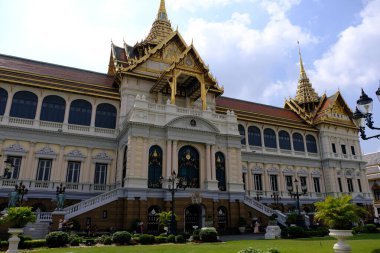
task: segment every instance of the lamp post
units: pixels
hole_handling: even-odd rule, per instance
[[[301,185],[301,192],[299,191],[299,187],[298,183],[299,183],[297,179],[295,179],[294,182],[296,191],[295,192],[292,185],[289,185],[288,187],[288,191],[291,197],[296,199],[297,213],[297,225],[300,226],[304,226],[304,220],[301,214],[300,202],[299,197],[307,194],[307,186],[305,185]]]
[[[256,192],[256,197],[253,198],[257,201],[260,202],[261,198],[262,199],[261,195],[263,194],[257,193]]]
[[[277,209],[277,206],[278,208],[279,202],[281,199],[281,198],[278,192],[274,192],[271,196],[271,198],[274,200],[274,204]]]
[[[160,179],[160,183],[162,184],[167,183],[167,190],[170,191],[171,195],[171,213],[170,228],[169,233],[174,235],[176,234],[176,230],[175,209],[175,193],[179,190],[184,190],[187,188],[187,184],[186,179],[178,176],[175,171],[172,171],[171,176],[165,180],[162,176]]]
[[[25,185],[21,182],[20,182],[18,186],[16,183],[15,188],[15,192],[16,192],[18,196],[19,206],[22,206],[22,204],[24,196],[25,195],[28,193],[28,190]]]
[[[380,134],[368,137],[366,135],[365,130],[365,126],[373,130],[380,130],[380,128],[374,127],[373,123],[374,124],[372,116],[373,104],[373,99],[368,96],[364,91],[362,88],[362,93],[360,97],[357,101],[357,105],[356,110],[352,117],[356,124],[359,128],[361,138],[364,140],[373,139],[371,138],[376,138],[380,139]],[[380,86],[379,88],[376,92],[376,95],[380,102]]]
[[[15,167],[12,162],[11,160],[7,159],[4,162],[5,166],[4,164],[4,171],[3,176],[0,177],[0,179],[10,179],[12,175],[13,168]],[[1,158],[1,154],[0,156]]]
[[[61,182],[60,186],[57,186],[56,191],[57,207],[56,211],[62,211],[64,206],[65,196],[65,192],[66,186],[65,188]]]

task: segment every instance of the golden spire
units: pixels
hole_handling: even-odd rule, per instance
[[[155,20],[147,37],[144,41],[146,43],[156,45],[160,43],[162,41],[173,32],[173,30],[167,14],[165,4],[165,0],[161,0],[160,2],[160,6],[158,11],[156,20]]]
[[[298,84],[297,91],[295,99],[299,105],[303,106],[303,107],[309,111],[313,110],[313,104],[319,102],[319,97],[317,93],[315,91],[307,76],[302,59],[302,56],[299,44],[299,42],[297,42],[299,47],[300,69],[300,74]]]
[[[161,0],[160,5],[160,6],[157,16],[157,20],[168,20],[167,15],[165,4],[165,0]]]

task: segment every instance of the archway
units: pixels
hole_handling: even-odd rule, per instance
[[[185,218],[185,226],[184,228],[185,232],[191,233],[197,228],[201,228],[203,224],[203,220],[202,220],[204,212],[204,209],[202,205],[194,204],[189,206],[185,209],[185,214],[184,212]]]
[[[179,177],[182,177],[186,179],[189,188],[199,188],[200,186],[199,158],[199,154],[198,152],[194,147],[190,146],[184,146],[179,150],[178,157],[178,173]]]

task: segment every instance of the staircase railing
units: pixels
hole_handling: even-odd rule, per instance
[[[119,189],[112,190],[96,196],[92,198],[85,200],[71,206],[67,207],[63,209],[63,212],[65,212],[65,220],[67,220],[84,213],[93,209],[107,204],[112,202],[116,200],[120,197],[122,197],[122,193],[123,189],[119,188]]]
[[[256,200],[246,195],[244,198],[244,203],[262,213],[268,216],[270,216],[274,213],[273,209],[272,209]]]
[[[287,219],[287,215],[286,215],[280,211],[278,210],[273,210],[274,212],[277,216],[277,222],[286,227],[287,227],[286,221]]]

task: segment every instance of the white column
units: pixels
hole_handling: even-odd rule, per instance
[[[210,144],[206,144],[206,161],[205,159],[206,167],[206,177],[207,181],[210,181],[211,179],[211,159],[210,155],[211,157],[210,151],[211,153]]]
[[[96,103],[95,101],[93,105],[92,103],[92,108],[91,123],[91,128],[95,127],[95,123],[96,111]]]
[[[8,94],[8,97],[6,106],[4,114],[5,117],[8,117],[10,112],[13,99],[13,96],[14,94],[11,90]]]
[[[37,107],[36,109],[35,120],[40,120],[41,111],[43,99],[42,93],[40,98],[39,96],[38,98]]]
[[[211,178],[214,182],[216,179],[216,173],[215,156],[215,147],[213,144],[211,147]],[[225,160],[225,170],[227,170],[227,166],[226,159]],[[226,180],[227,182],[227,177]]]
[[[178,162],[177,145],[177,141],[175,140],[173,140],[172,147],[172,170],[176,172],[178,175]]]
[[[62,123],[67,124],[68,124],[69,115],[70,111],[71,102],[69,98],[68,100],[67,98],[65,107],[64,122]]]
[[[167,162],[166,177],[169,177],[171,175],[172,165],[171,157],[172,155],[172,140],[167,140],[167,155],[166,160]]]

